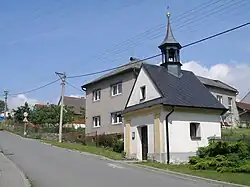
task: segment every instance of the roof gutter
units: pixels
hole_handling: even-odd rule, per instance
[[[169,140],[169,129],[168,120],[169,116],[173,113],[175,108],[173,107],[175,106],[173,106],[171,111],[167,114],[165,118],[166,128],[166,142],[167,146],[166,144],[167,148],[167,164],[171,163],[170,162],[170,155]]]

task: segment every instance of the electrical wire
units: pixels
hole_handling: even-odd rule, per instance
[[[81,92],[82,92],[84,91],[71,84],[67,81],[65,81],[66,84],[77,90]]]
[[[25,94],[39,90],[44,88],[55,83],[59,81],[61,79],[57,79],[55,80],[50,82],[46,84],[33,89],[26,91],[18,93],[8,95],[11,96],[16,96],[21,94]]]
[[[245,23],[227,30],[220,32],[215,34],[190,43],[182,46],[182,48],[184,48],[200,43],[205,41],[219,36],[233,31],[244,27],[250,25],[250,22],[246,22],[248,23]],[[129,64],[125,64],[125,65],[120,66],[103,70],[95,72],[79,75],[66,77],[69,78],[76,78],[89,76],[98,74],[103,73],[127,66]],[[20,94],[25,94],[36,91],[42,89],[59,81],[62,78],[60,78],[46,84],[30,90],[18,93],[8,95],[11,96],[16,96]],[[132,64],[144,61],[155,58],[162,55],[163,54],[158,54],[146,58],[129,63],[130,64]],[[83,91],[73,85],[66,81],[65,81],[68,85],[82,92]]]
[[[250,22],[249,22],[242,24],[238,26],[232,28],[215,34],[208,37],[203,38],[194,42],[192,42],[188,44],[182,46],[182,48],[184,48],[200,43],[205,41],[219,36],[233,31],[249,25],[250,25]],[[82,75],[70,76],[67,78],[76,78],[89,76],[98,74],[103,73],[110,71],[115,70],[119,68],[125,67],[129,64],[125,64],[125,65],[120,66],[103,70],[95,72],[83,74]],[[130,62],[129,65],[140,62],[148,60],[162,55],[163,54],[158,54],[153,56],[152,56],[139,60],[133,61],[135,62]]]
[[[221,5],[215,7],[211,7],[210,11],[205,10],[207,9],[207,7],[214,5],[222,0],[218,0],[209,4],[208,3],[210,2],[206,2],[188,11],[187,11],[172,19],[170,20],[179,20],[177,21],[184,19],[182,22],[178,22],[174,21],[172,25],[176,24],[177,23],[178,27],[183,28],[184,26],[182,25],[189,25],[195,22],[195,20],[199,21],[203,20],[201,18],[205,19],[209,16],[215,15],[215,13],[219,13],[223,10],[231,11],[226,9],[236,5],[236,3],[239,4],[239,3],[240,2],[236,1],[232,4],[228,4],[224,3]],[[97,56],[97,60],[103,60],[107,59],[111,56],[118,54],[125,51],[124,48],[127,49],[131,49],[131,47],[138,46],[138,44],[140,44],[138,40],[142,39],[142,35],[143,37],[145,35],[149,40],[157,38],[162,35],[162,30],[165,29],[165,24],[160,24],[154,30],[154,28],[143,32],[143,33],[136,36],[120,44],[116,45],[112,48],[103,52],[98,58]],[[182,16],[194,11],[194,10],[198,10],[192,14],[189,15],[191,15],[193,19],[189,19],[188,16]],[[206,12],[200,12],[201,16],[197,15],[195,17],[195,15],[199,10],[203,11],[204,9]],[[104,55],[108,55],[109,53],[108,57],[103,57]],[[155,34],[153,34],[157,31],[161,31]],[[208,15],[205,16],[203,15],[207,13]],[[233,2],[234,1],[230,1],[229,3]],[[205,5],[206,9],[204,8]]]

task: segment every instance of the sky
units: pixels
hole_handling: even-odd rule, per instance
[[[48,83],[58,78],[55,72],[66,72],[66,76],[71,76],[103,70],[127,63],[131,56],[141,59],[160,53],[158,46],[162,41],[166,33],[166,19],[167,6],[171,14],[172,29],[176,39],[183,45],[250,21],[250,0],[136,0],[98,0],[86,1],[76,0],[72,1],[68,0],[27,0],[23,1],[13,0],[0,1],[0,50],[1,78],[0,93],[7,89],[12,94],[21,93]],[[199,44],[181,49],[181,57],[183,68],[192,71],[198,75],[221,80],[240,90],[239,98],[243,97],[250,89],[250,84],[246,84],[250,77],[250,26],[235,31]],[[32,103],[57,103],[60,96],[61,86],[58,82],[45,88],[26,94],[20,94],[14,97],[9,97],[9,107],[15,107],[26,101]],[[66,80],[79,90],[66,85],[65,95],[80,96],[85,94],[80,89],[81,85],[95,79],[98,75]],[[150,63],[160,63],[160,58],[150,59]]]

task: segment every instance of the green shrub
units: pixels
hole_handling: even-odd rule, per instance
[[[236,172],[245,173],[250,173],[250,164],[245,164],[247,165],[243,165],[238,168],[236,168]]]
[[[200,170],[204,170],[209,169],[209,161],[202,161],[198,163],[193,166],[193,169]]]
[[[190,157],[189,158],[189,163],[190,165],[194,165],[198,163],[202,160],[200,157],[196,156],[192,156]]]
[[[113,151],[120,153],[122,153],[124,150],[124,143],[122,139],[120,139],[114,138],[113,143],[113,147],[112,145]]]
[[[112,148],[113,144],[113,137],[112,135],[108,135],[102,134],[103,135],[99,135],[97,139],[98,146],[107,147],[108,147]]]

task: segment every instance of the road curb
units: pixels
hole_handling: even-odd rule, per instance
[[[163,173],[165,173],[176,176],[181,176],[182,178],[186,178],[186,179],[195,181],[200,180],[206,181],[214,184],[215,185],[222,185],[224,187],[224,185],[226,185],[232,187],[249,187],[249,186],[238,184],[232,183],[221,181],[216,180],[192,175],[176,172],[168,170],[161,169],[145,165],[135,164],[136,163],[130,164],[132,163],[126,163],[126,164],[151,171],[155,171]]]
[[[10,164],[12,165],[12,166],[21,177],[23,181],[24,186],[22,187],[31,187],[31,184],[27,177],[25,175],[14,162],[2,153],[0,153],[3,158]]]

